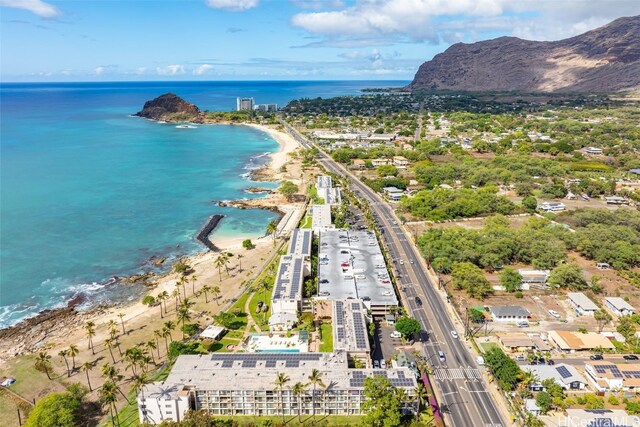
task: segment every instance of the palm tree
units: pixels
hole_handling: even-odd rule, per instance
[[[277,388],[279,389],[280,393],[280,405],[282,412],[282,420],[284,424],[285,419],[284,415],[283,398],[283,389],[285,386],[290,380],[290,378],[284,373],[277,373],[277,376],[275,382],[274,382]]]
[[[70,344],[69,347],[67,351],[69,356],[73,357],[72,358],[72,369],[75,370],[76,368],[75,361],[75,357],[79,354],[79,350],[77,346],[74,344]]]
[[[181,307],[178,311],[176,319],[177,321],[182,323],[182,338],[184,341],[185,337],[184,329],[186,321],[187,321],[191,320],[191,316],[189,310],[186,306],[181,306]]]
[[[195,284],[197,280],[197,277],[194,273],[191,277],[192,290],[192,294],[195,294]]]
[[[164,338],[165,342],[166,352],[168,356],[168,346],[169,344],[167,339],[168,337],[171,338],[171,333],[169,329],[165,327],[163,327],[162,332],[162,337]]]
[[[152,339],[146,342],[145,345],[146,350],[148,351],[151,357],[153,363],[155,364],[155,359],[153,355],[153,350],[157,349],[157,345],[156,341]]]
[[[419,404],[418,411],[417,409],[416,414],[417,418],[419,418],[420,414],[420,407],[424,407],[428,400],[429,395],[425,387],[422,383],[418,383],[418,386],[416,390],[416,397],[418,398]]]
[[[186,298],[186,289],[185,287],[187,280],[185,276],[181,276],[179,280],[177,282],[176,286],[180,286],[182,289],[183,298]]]
[[[51,361],[51,357],[48,353],[44,352],[40,352],[35,362],[35,369],[41,372],[45,372],[49,380],[51,380],[50,371],[52,367]]]
[[[142,401],[144,401],[144,387],[151,382],[146,373],[144,372],[140,374],[132,377],[131,385],[133,390],[135,394],[142,393]],[[146,410],[143,410],[143,422],[145,425],[147,421],[147,415]]]
[[[140,364],[140,362],[142,355],[142,351],[137,347],[133,347],[125,350],[125,359],[127,363],[126,369],[131,369],[134,376],[137,375],[136,366]]]
[[[108,338],[104,340],[104,345],[108,347],[112,360],[114,364],[116,363],[115,358],[113,354],[112,348],[113,344],[114,346],[115,338]]]
[[[172,296],[175,298],[175,309],[177,312],[178,308],[178,303],[180,300],[180,296],[179,285],[177,282],[176,287],[176,289],[174,289],[171,295]]]
[[[71,372],[67,357],[68,353],[69,352],[65,349],[59,351],[58,355],[62,357],[63,358],[67,368],[67,373],[69,378],[71,376]]]
[[[221,294],[221,290],[219,286],[214,286],[211,290],[213,295],[216,300],[218,307],[220,304],[219,299]]]
[[[90,382],[89,373],[89,372],[94,366],[93,362],[86,362],[81,365],[81,370],[85,372],[89,389],[90,393],[92,391],[92,387]]]
[[[164,306],[164,312],[167,313],[167,311],[166,300],[170,298],[170,297],[169,293],[165,290],[158,295],[157,300],[161,301],[161,302]]]
[[[275,245],[276,240],[277,222],[274,220],[273,219],[268,225],[266,229],[266,233],[272,235],[274,247]]]
[[[263,280],[259,285],[259,289],[263,291],[263,300],[266,305],[267,301],[266,293],[270,287],[269,283]],[[267,323],[266,322],[266,317],[267,311],[263,311],[263,322]]]
[[[92,350],[92,354],[95,355],[95,351],[93,345],[92,339],[95,334],[96,334],[95,329],[95,323],[92,321],[88,321],[85,325],[86,334],[88,338],[88,348]]]
[[[222,280],[221,275],[221,270],[224,265],[225,262],[223,257],[220,254],[215,260],[214,262],[214,266],[218,269],[219,274],[219,278],[220,282]]]
[[[173,341],[171,333],[175,328],[175,322],[171,321],[168,321],[164,323],[163,330],[166,329],[165,340],[166,342],[167,335],[172,343]],[[168,350],[168,345],[167,347],[167,352]]]
[[[221,256],[224,262],[225,272],[226,270],[227,276],[228,277],[229,275],[229,271],[228,267],[229,259],[229,253],[227,252],[223,252],[218,256]]]
[[[108,323],[108,325],[110,336],[111,338],[115,338],[118,334],[118,326],[117,322],[113,319],[110,319]]]
[[[239,272],[242,272],[242,268],[241,259],[245,257],[243,256],[245,255],[239,254],[237,256],[239,263]]]
[[[322,373],[317,369],[313,369],[310,374],[308,378],[310,383],[313,387],[312,402],[312,412],[315,423],[315,403],[316,387],[318,386],[324,389],[326,387],[322,380]]]
[[[204,294],[205,298],[205,303],[208,303],[208,295],[212,290],[212,288],[208,285],[206,284],[202,286],[201,291]]]
[[[122,326],[123,334],[127,334],[126,329],[125,331],[125,326],[123,318],[124,318],[125,314],[123,313],[119,313],[118,316],[120,318]]]
[[[105,363],[101,368],[101,375],[108,380],[117,383],[117,382],[122,380],[123,376],[119,373],[119,369],[114,366],[107,363]]]
[[[118,417],[117,402],[117,394],[118,388],[116,384],[112,381],[106,381],[103,385],[98,394],[101,402],[107,405],[111,414],[112,424],[114,426],[116,425]]]
[[[305,384],[301,383],[302,382],[297,382],[291,389],[297,399],[298,415],[299,422],[301,422],[301,408],[302,404],[301,397],[303,393],[304,393],[306,388]]]
[[[160,339],[163,335],[161,330],[154,330],[154,337],[158,354],[158,358],[160,359],[160,354],[159,337]]]
[[[186,298],[182,301],[181,308],[184,308],[189,309],[195,305],[195,302],[192,301]]]

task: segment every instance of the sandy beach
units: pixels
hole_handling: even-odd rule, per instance
[[[57,356],[58,352],[73,343],[81,350],[75,358],[77,367],[86,362],[96,363],[96,367],[89,374],[94,387],[102,383],[99,366],[112,361],[104,342],[109,336],[109,321],[116,322],[121,331],[122,322],[127,332],[119,337],[122,350],[154,339],[154,330],[161,330],[165,321],[175,321],[175,300],[172,296],[166,302],[167,310],[161,319],[159,306],[146,306],[139,301],[107,307],[96,307],[85,311],[63,310],[48,319],[39,319],[36,323],[22,322],[15,327],[0,331],[0,377],[12,374],[11,370],[21,358],[44,350],[51,354],[54,371],[66,378],[66,369],[62,358]],[[182,275],[172,272],[152,278],[146,294],[156,296],[165,291],[171,295],[177,288],[196,304],[191,309],[193,317],[192,322],[196,321],[203,327],[213,322],[213,316],[230,305],[242,294],[276,253],[277,248],[271,236],[257,236],[251,239],[255,247],[249,250],[242,247],[243,238],[216,238],[215,232],[209,237],[218,248],[232,254],[227,265],[228,273],[223,268],[220,273],[214,263],[220,253],[204,252],[184,259],[193,272],[187,276],[187,284],[184,289],[177,284]],[[276,180],[286,179],[294,182],[299,181],[301,173],[300,161],[291,155],[299,145],[289,135],[268,126],[251,124],[250,126],[270,134],[280,145],[280,149],[271,155],[271,160],[268,165]],[[249,207],[276,209],[287,214],[282,221],[291,224],[297,221],[293,214],[303,214],[304,203],[291,203],[279,194],[275,193],[262,198],[245,201]],[[96,355],[88,350],[85,326],[90,321],[96,324],[94,340]],[[220,288],[219,298],[215,302],[210,294],[208,300],[197,292],[205,285]],[[51,382],[51,388],[33,391],[33,395],[27,397],[37,399],[62,385]],[[77,370],[69,380],[86,384],[85,374]],[[124,362],[117,360],[116,366],[125,372]],[[160,359],[166,357],[163,344]],[[177,339],[181,332],[174,330],[173,335]],[[281,171],[281,167],[286,164],[286,171]]]

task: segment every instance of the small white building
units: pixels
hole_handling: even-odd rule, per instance
[[[394,156],[393,159],[393,165],[399,167],[406,167],[409,165],[409,161],[405,157],[399,156]]]
[[[525,402],[525,410],[535,416],[536,416],[540,415],[541,409],[537,404],[535,399],[526,399]]]
[[[583,315],[592,316],[599,308],[596,304],[583,293],[581,292],[571,292],[567,294],[567,298],[570,304],[575,308],[576,312]]]
[[[544,202],[540,204],[539,203],[538,208],[541,210],[545,212],[553,212],[562,211],[566,209],[566,207],[563,203],[559,202]]]
[[[372,159],[371,162],[374,167],[380,166],[383,165],[389,165],[391,164],[391,160],[389,159],[380,158],[376,159]]]
[[[159,382],[145,385],[143,392],[139,394],[137,398],[139,419],[142,424],[146,423],[151,424],[159,424],[165,421],[169,421],[180,422],[189,408],[189,396],[190,392],[186,387],[176,384],[166,384]]]
[[[213,325],[209,325],[198,335],[202,338],[206,338],[216,340],[220,339],[223,334],[225,330],[225,328],[220,326]]]
[[[395,187],[385,187],[381,190],[385,193],[389,200],[394,201],[399,201],[404,194],[404,191],[401,190]]]
[[[519,269],[518,272],[521,275],[523,283],[529,283],[544,284],[547,282],[550,272],[549,270],[539,270]]]
[[[538,365],[524,366],[523,369],[533,373],[537,379],[537,381],[531,383],[529,386],[532,391],[542,391],[544,388],[542,384],[543,380],[552,379],[565,390],[583,390],[586,386],[587,380],[579,373],[575,367],[561,363],[556,365]]]
[[[522,307],[518,306],[492,306],[488,308],[492,317],[495,321],[509,322],[517,322],[528,321],[530,316],[530,312],[526,309]]]
[[[601,155],[603,154],[603,150],[601,148],[593,147],[585,147],[584,150],[585,153],[593,155]]]
[[[635,314],[635,310],[633,306],[632,306],[622,298],[618,297],[606,297],[604,298],[606,306],[616,315],[621,316]]]

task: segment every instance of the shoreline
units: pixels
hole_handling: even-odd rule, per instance
[[[134,300],[111,301],[86,308],[79,308],[79,296],[72,296],[65,306],[56,308],[46,308],[9,326],[0,329],[0,365],[12,358],[22,354],[35,352],[40,350],[53,340],[59,337],[60,330],[76,329],[89,320],[102,323],[112,319],[119,320],[114,312],[125,312],[124,321],[137,318],[149,311],[157,308],[144,306],[138,297]],[[171,293],[176,287],[176,275],[167,263],[159,267],[167,270],[160,273],[146,272],[117,277],[119,280],[112,286],[142,286],[140,294],[157,294],[164,291]],[[298,143],[285,133],[264,125],[254,124],[243,124],[266,133],[280,145],[278,151],[269,154],[270,160],[263,168],[269,169],[272,176],[270,181],[280,181],[285,174],[279,169],[287,163],[289,154],[299,147]],[[259,251],[270,249],[271,241],[268,235],[233,237],[217,237],[215,228],[208,238],[220,251],[228,252],[242,250],[242,241],[250,238]],[[182,259],[196,271],[199,280],[210,278],[217,272],[211,268],[218,253],[204,249],[194,254],[185,254],[177,258]],[[295,203],[282,202],[280,195],[275,193],[259,198],[241,201],[249,203],[244,208],[275,210],[279,211],[279,221],[285,216],[287,211],[295,208]],[[145,261],[143,265],[147,264],[155,259],[165,259],[166,253]],[[209,274],[199,271],[205,267],[210,269]],[[91,295],[84,295],[80,302],[86,301]],[[142,276],[145,280],[131,280]]]

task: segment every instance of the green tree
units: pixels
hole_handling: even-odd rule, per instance
[[[247,250],[253,249],[254,247],[254,245],[250,239],[244,239],[242,243],[242,247],[246,249]]]
[[[266,230],[266,233],[272,235],[273,241],[274,246],[275,246],[277,227],[278,223],[274,220],[269,223]]]
[[[89,376],[89,372],[94,368],[94,363],[92,362],[86,362],[81,365],[81,369],[84,373],[85,372],[88,386],[90,393],[92,390],[92,388]]]
[[[110,412],[113,426],[115,424],[118,417],[117,402],[118,387],[115,382],[111,380],[107,380],[102,386],[98,392],[99,398],[102,404],[107,406]]]
[[[510,267],[506,267],[499,273],[500,282],[507,292],[512,293],[519,290],[522,282],[522,276],[514,269]]]
[[[620,334],[624,336],[627,341],[630,341],[635,336],[636,330],[635,323],[632,316],[628,315],[626,316],[621,316],[618,320],[618,324],[616,329]]]
[[[71,376],[71,370],[68,361],[67,357],[68,355],[68,351],[65,349],[63,349],[58,352],[58,355],[62,357],[66,365],[68,378],[69,377]]]
[[[395,166],[391,165],[382,165],[377,167],[377,174],[381,177],[393,176],[397,176],[398,172],[398,170]]]
[[[95,352],[92,340],[93,336],[95,336],[96,333],[95,328],[95,323],[92,321],[88,321],[85,325],[86,334],[88,339],[88,348],[92,350],[92,354],[96,355],[95,354]]]
[[[522,199],[522,205],[527,211],[532,213],[536,211],[537,207],[537,200],[535,197],[531,196],[527,196]]]
[[[587,282],[582,272],[582,270],[576,263],[569,263],[567,264],[561,264],[554,268],[551,272],[548,280],[549,284],[557,288],[568,288],[572,290],[582,290],[588,287]]]
[[[469,311],[471,323],[482,323],[486,320],[484,315],[480,310],[474,309],[470,309]]]
[[[396,331],[400,332],[405,338],[413,336],[415,334],[420,332],[421,328],[420,323],[415,319],[407,317],[401,317],[396,321],[395,326]]]
[[[191,320],[191,315],[189,310],[186,306],[182,305],[178,311],[176,318],[177,321],[182,323],[182,338],[184,341],[185,337],[185,323],[190,320]]]
[[[372,427],[397,427],[402,425],[401,415],[402,403],[400,395],[395,387],[392,387],[390,380],[377,374],[372,377],[367,377],[364,381],[364,395],[366,399],[361,405],[361,410],[366,414],[363,418],[363,424]]]
[[[549,393],[545,391],[540,391],[536,397],[536,404],[539,406],[542,413],[545,414],[551,409],[552,405],[552,399]]]
[[[601,333],[605,325],[612,320],[612,316],[604,309],[598,309],[594,314],[594,318],[597,322],[598,326],[598,333]]]
[[[291,390],[296,397],[297,401],[298,417],[300,423],[301,421],[301,413],[302,401],[301,396],[305,393],[306,385],[300,382],[297,382],[292,388],[291,386]]]
[[[505,354],[500,348],[494,347],[484,353],[485,363],[489,368],[501,387],[505,390],[508,391],[514,390],[519,381],[522,377],[522,373],[516,362]]]
[[[68,350],[67,349],[68,357],[69,355],[72,359],[72,370],[76,370],[75,357],[79,354],[79,350],[78,347],[74,344],[70,344]]]
[[[312,412],[314,419],[315,423],[315,405],[316,391],[317,387],[324,389],[326,387],[322,380],[322,373],[317,369],[313,369],[311,373],[308,378],[310,383],[313,387],[312,402]]]
[[[454,263],[451,274],[452,282],[456,289],[460,290],[465,289],[470,297],[483,299],[493,293],[493,289],[480,268],[473,264],[468,262],[461,262],[457,263]]]
[[[280,186],[278,190],[289,202],[292,199],[293,195],[297,193],[298,189],[297,185],[290,181],[283,181]]]
[[[70,391],[62,393],[52,393],[39,400],[31,411],[27,420],[24,426],[31,427],[40,427],[44,426],[51,427],[74,427],[80,424],[82,419],[80,411],[83,397],[86,392],[77,386],[70,387]]]

